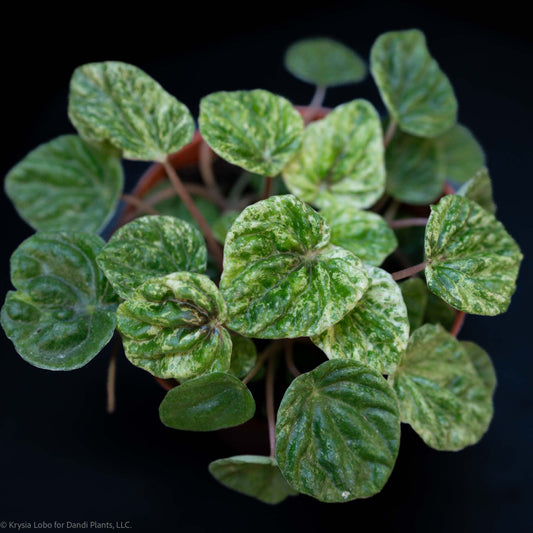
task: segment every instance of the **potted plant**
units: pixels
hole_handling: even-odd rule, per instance
[[[405,30],[381,34],[372,47],[370,69],[389,114],[384,119],[367,100],[355,99],[328,111],[321,107],[326,89],[362,80],[368,72],[364,61],[354,52],[332,39],[316,38],[296,42],[286,53],[285,65],[296,77],[316,85],[315,97],[307,108],[296,108],[284,97],[261,90],[210,93],[201,100],[198,133],[191,112],[138,67],[116,61],[80,65],[71,78],[68,114],[79,135],[64,135],[36,148],[9,172],[4,186],[20,215],[36,230],[11,256],[12,291],[7,294],[1,315],[2,328],[27,362],[48,370],[74,370],[87,364],[112,340],[133,364],[153,375],[167,391],[158,410],[163,424],[181,431],[211,431],[241,425],[255,416],[257,399],[265,406],[270,455],[227,456],[208,465],[212,475],[226,486],[271,504],[300,492],[329,503],[373,496],[385,486],[398,455],[401,422],[409,424],[431,448],[456,451],[477,442],[489,428],[496,377],[488,354],[477,344],[456,339],[466,313],[492,316],[508,310],[523,254],[497,218],[483,151],[468,129],[457,123],[457,104],[451,83],[431,55],[420,30]],[[132,193],[124,194],[121,158],[154,162]],[[109,400],[113,409],[113,358],[110,365]],[[277,407],[274,390],[286,389]],[[110,227],[107,241],[98,235]]]

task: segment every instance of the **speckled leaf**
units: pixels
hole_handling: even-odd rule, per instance
[[[427,324],[416,330],[413,334],[401,363],[392,379],[393,386],[398,395],[402,421],[410,424],[428,445],[435,449],[455,451],[478,442],[488,428],[493,413],[491,394],[474,367],[466,351],[457,340],[440,326]]]
[[[443,134],[435,138],[439,153],[444,174],[446,179],[458,183],[463,183],[471,178],[485,163],[485,157],[483,149],[470,131],[465,127],[457,123],[456,125]]]
[[[98,263],[119,295],[127,299],[139,285],[151,278],[180,271],[205,272],[206,266],[207,251],[201,232],[183,220],[169,216],[155,215],[140,217],[125,225],[115,233],[97,257]]]
[[[386,187],[388,193],[396,199],[409,204],[418,205],[426,205],[441,196],[446,176],[438,147],[434,139],[413,136],[402,132],[397,132],[387,148],[386,153],[387,182]]]
[[[426,228],[425,251],[428,264],[425,270],[428,287],[435,294],[457,309],[469,313],[483,315],[495,315],[506,311],[516,287],[516,280],[523,255],[517,244],[507,232],[502,224],[491,214],[469,199],[455,195],[449,195],[442,198],[436,206],[432,206],[431,214]]]
[[[191,379],[205,373],[216,372],[224,372],[229,369],[232,346],[230,334],[223,326],[227,316],[226,305],[216,285],[205,275],[188,272],[178,272],[164,276],[150,279],[142,284],[131,297],[119,306],[117,312],[117,326],[122,336],[126,356],[134,364],[161,378],[174,378],[180,381]]]
[[[449,305],[439,297],[428,291],[427,298],[427,303],[423,323],[440,324],[447,330],[451,330],[455,320],[457,312],[454,308]]]
[[[473,342],[467,341],[461,341],[460,344],[467,354],[477,373],[491,395],[494,393],[497,383],[496,374],[491,359],[485,350]]]
[[[114,61],[86,64],[76,69],[71,79],[69,99],[69,117],[81,136],[88,140],[107,141],[122,151],[124,158],[129,159],[151,161],[163,161],[167,155],[177,151],[190,142],[193,136],[195,127],[194,121],[187,107],[167,92],[154,80],[140,69],[130,64]]]
[[[223,244],[225,240],[227,233],[234,222],[237,218],[241,212],[232,210],[224,213],[215,221],[212,227],[213,234],[218,241]]]
[[[433,137],[443,133],[456,123],[457,104],[453,89],[449,81],[429,52],[424,34],[417,29],[385,33],[378,37],[371,50],[371,71],[385,104],[391,115],[403,131],[422,137]]]
[[[123,188],[123,175],[120,159],[114,151],[97,145],[89,145],[76,135],[65,135],[56,138],[49,142],[41,145],[31,152],[8,173],[5,182],[5,190],[21,217],[37,231],[75,231],[100,232],[113,214]]]
[[[397,248],[398,243],[394,232],[383,218],[377,214],[369,211],[365,211],[339,203],[335,203],[319,212],[326,220],[331,229],[331,240],[332,244],[340,246],[352,252],[364,262],[371,265],[378,266],[384,261],[387,256]]]
[[[316,335],[338,321],[355,306],[368,287],[368,276],[362,262],[350,252],[330,243],[330,230],[325,220],[309,206],[291,195],[272,197],[249,206],[240,214],[226,237],[224,263],[220,287],[229,308],[229,327],[246,336],[261,338],[286,338]]]
[[[406,305],[410,327],[410,331],[413,331],[422,325],[426,311],[426,307],[428,300],[428,292],[425,282],[420,278],[414,277],[400,283],[400,287],[404,301]]]
[[[316,337],[312,337],[312,341],[323,350],[330,359],[345,358],[356,360],[383,374],[389,374],[394,371],[407,344],[409,336],[409,324],[407,310],[399,286],[388,273],[381,269],[371,266],[367,266],[371,285],[356,307],[341,320]]]
[[[249,91],[215,92],[201,99],[199,120],[200,130],[203,137],[213,150],[222,158],[249,171],[268,176],[276,176],[299,148],[304,127],[303,119],[290,102],[282,97],[261,89]]]
[[[294,489],[325,502],[340,502],[372,496],[382,489],[390,475],[398,453],[400,434],[400,422],[396,395],[383,377],[375,371],[357,362],[348,360],[332,360],[324,363],[315,369],[296,378],[287,389],[278,411],[276,456],[280,469],[288,482]]]
[[[251,455],[242,455],[216,460],[209,464],[209,472],[223,485],[240,493],[256,498],[265,503],[272,504],[279,503],[289,496],[298,494],[286,482],[274,458],[270,457]]]
[[[188,381],[172,389],[168,392],[160,405],[159,412],[161,421],[167,426],[175,429],[193,431],[211,431],[239,425],[252,418],[255,412],[255,402],[249,390],[242,382],[232,375],[222,372],[214,372]]]
[[[373,106],[365,100],[359,99],[339,106],[323,119],[311,123],[305,130],[302,146],[297,155],[284,167],[282,175],[287,188],[298,197],[321,208],[327,208],[335,200],[359,209],[371,206],[384,193],[385,181],[384,151],[380,118]]]
[[[231,357],[231,364],[228,372],[239,378],[243,378],[251,371],[255,364],[257,359],[257,350],[254,342],[250,339],[234,333],[231,333],[232,348]]]
[[[58,233],[40,232],[25,240],[11,256],[11,279],[16,291],[8,292],[1,314],[1,323],[6,333],[23,359],[37,367],[52,370],[70,370],[82,367],[95,357],[111,338],[115,328],[115,312],[117,300],[109,284],[96,265],[95,257],[104,243],[99,236],[87,233]]]
[[[339,42],[325,37],[317,37],[299,40],[287,49],[284,59],[285,68],[293,75],[303,81],[323,87],[331,87],[360,82],[367,76],[367,68],[363,60],[351,49]]]
[[[475,202],[489,212],[495,215],[496,211],[496,206],[493,199],[492,185],[487,168],[485,167],[480,170],[469,180],[460,187],[456,194],[462,196],[466,197]]]

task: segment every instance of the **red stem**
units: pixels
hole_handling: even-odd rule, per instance
[[[414,218],[409,218],[394,220],[389,221],[388,224],[390,228],[395,229],[417,226],[426,226],[427,222],[428,222],[428,218],[418,217],[412,217]]]
[[[272,184],[273,178],[268,176],[267,176],[265,180],[265,187],[263,195],[263,199],[266,199],[270,197],[272,189]]]
[[[266,377],[266,405],[269,437],[270,451],[270,456],[275,458],[276,437],[275,430],[276,422],[275,418],[274,395],[275,360],[275,358],[273,357],[269,359]]]
[[[391,274],[392,278],[396,281],[410,277],[421,271],[425,269],[427,262],[423,262],[418,264],[402,270],[395,272]]]
[[[454,337],[457,337],[464,323],[465,318],[466,314],[464,311],[458,311],[450,332]]]

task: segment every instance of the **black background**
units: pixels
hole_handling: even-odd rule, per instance
[[[289,531],[301,528],[310,531],[373,528],[395,531],[531,531],[533,524],[529,509],[532,502],[532,358],[530,336],[530,272],[531,198],[533,171],[532,39],[528,25],[530,17],[512,2],[480,8],[461,1],[431,7],[425,2],[328,2],[327,6],[281,3],[232,5],[159,6],[155,1],[111,13],[111,5],[92,4],[54,11],[49,5],[36,11],[25,7],[5,14],[2,36],[2,174],[36,146],[60,134],[74,132],[66,113],[69,78],[74,68],[86,62],[113,59],[134,63],[154,77],[197,115],[199,98],[215,90],[266,88],[303,105],[311,99],[312,88],[292,78],[281,65],[284,49],[297,38],[323,34],[341,40],[367,57],[374,39],[384,31],[417,27],[425,31],[430,49],[452,81],[460,104],[459,120],[474,132],[486,152],[501,220],[526,253],[517,290],[508,313],[495,317],[469,317],[460,338],[477,342],[491,353],[499,378],[493,423],[481,443],[458,453],[437,452],[430,449],[405,425],[396,468],[382,493],[370,499],[341,504],[323,504],[301,495],[273,508],[227,490],[211,478],[206,467],[211,460],[235,454],[266,451],[266,443],[232,446],[227,433],[191,434],[163,428],[156,412],[164,393],[147,374],[121,359],[118,366],[118,411],[111,416],[105,413],[105,383],[108,351],[82,369],[65,374],[37,370],[20,359],[2,332],[0,359],[0,521],[129,521],[135,531]],[[9,289],[8,256],[30,232],[2,194],[2,295]],[[325,104],[331,106],[358,97],[368,98],[383,112],[376,88],[370,77],[363,84],[329,91]],[[128,163],[126,167],[129,188],[145,165]]]

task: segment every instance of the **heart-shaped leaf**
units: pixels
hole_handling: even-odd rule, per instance
[[[497,384],[496,374],[491,359],[485,350],[473,342],[467,341],[461,341],[460,344],[463,349],[467,354],[475,369],[478,375],[481,379],[490,394],[493,395]]]
[[[435,294],[457,309],[469,313],[483,315],[495,315],[506,311],[516,287],[516,281],[521,261],[523,256],[517,244],[504,227],[494,216],[469,199],[455,195],[449,195],[442,198],[436,206],[432,206],[431,214],[426,227],[425,246],[427,265],[425,271],[428,287]]]
[[[284,59],[284,63],[287,70],[298,79],[322,87],[331,87],[360,82],[367,76],[367,68],[363,60],[352,50],[340,42],[324,37],[301,39],[287,49]]]
[[[492,417],[492,393],[477,372],[467,352],[457,340],[440,326],[427,324],[416,330],[413,334],[401,363],[391,380],[399,398],[402,421],[410,424],[426,443],[433,448],[441,450],[458,450],[478,442],[488,428]]]
[[[257,359],[257,350],[254,342],[250,339],[234,333],[231,333],[232,348],[230,368],[228,372],[241,379],[245,377],[254,367]]]
[[[167,426],[175,429],[193,431],[211,431],[239,425],[252,418],[255,412],[255,402],[249,390],[242,382],[232,375],[222,372],[214,372],[190,380],[168,391],[159,408],[160,420]]]
[[[326,209],[321,210],[320,213],[326,220],[331,229],[331,240],[332,244],[340,246],[352,252],[364,262],[371,265],[378,266],[384,261],[387,256],[397,248],[398,243],[394,232],[383,218],[377,214],[369,211],[365,211],[335,202]]]
[[[370,279],[370,287],[355,308],[346,315],[343,319],[312,339],[314,343],[322,349],[330,359],[341,358],[353,359],[362,363],[383,374],[389,374],[394,371],[407,344],[409,336],[409,324],[407,310],[399,286],[388,273],[381,269],[371,266],[366,266]]]
[[[183,220],[169,216],[156,215],[137,218],[119,229],[111,238],[97,257],[97,261],[118,294],[127,299],[139,285],[151,278],[181,271],[189,271],[203,273],[206,269],[207,251],[203,237],[197,229]]]
[[[161,378],[173,378],[182,381],[210,372],[224,372],[229,369],[232,346],[230,334],[222,325],[226,319],[226,305],[216,285],[205,275],[188,272],[178,272],[146,281],[134,292],[132,296],[117,308],[117,326],[122,336],[126,356],[134,364]]]
[[[410,331],[413,331],[423,324],[428,298],[428,292],[425,282],[420,278],[414,277],[402,282],[399,286],[401,290],[404,301],[406,305],[410,327]]]
[[[291,195],[272,197],[249,206],[240,214],[226,237],[224,263],[220,287],[229,308],[229,328],[247,336],[261,338],[282,338],[317,335],[338,321],[355,306],[368,287],[368,276],[362,262],[350,252],[330,243],[330,230],[323,218],[309,206]]]
[[[98,269],[95,258],[104,243],[97,235],[86,233],[57,233],[39,232],[26,240],[16,249],[11,258],[11,279],[16,291],[9,291],[1,313],[1,323],[7,335],[13,342],[17,351],[23,359],[37,367],[52,370],[70,370],[82,367],[95,357],[111,338],[115,328],[115,313],[117,299],[103,274]]]
[[[64,135],[40,146],[31,152],[8,173],[5,182],[6,193],[12,201],[22,218],[35,229],[39,231],[72,231],[99,232],[106,224],[114,212],[123,188],[123,175],[120,159],[113,150],[95,145],[89,145],[76,135]]]
[[[462,196],[466,197],[475,202],[489,212],[495,215],[496,211],[496,206],[493,199],[492,185],[487,168],[484,167],[478,171],[475,175],[460,187],[456,194]]]
[[[214,151],[222,158],[249,171],[266,176],[276,176],[299,148],[304,127],[302,117],[290,102],[282,97],[261,89],[249,91],[215,92],[201,99],[200,108],[199,125],[202,136]]]
[[[427,49],[425,36],[420,30],[409,30],[383,33],[375,42],[371,51],[371,71],[388,111],[403,131],[422,137],[434,137],[443,133],[456,123],[457,104],[453,89],[448,79]]]
[[[270,457],[251,455],[242,455],[216,460],[209,464],[209,472],[221,483],[227,487],[243,494],[256,498],[265,503],[272,504],[279,503],[289,496],[298,494],[286,482],[274,458]]]
[[[108,141],[122,152],[125,159],[152,161],[164,161],[167,155],[177,151],[191,141],[195,130],[194,121],[187,107],[167,92],[154,80],[139,68],[126,63],[114,61],[86,64],[76,69],[71,79],[69,99],[69,117],[81,136],[88,140]]]
[[[328,208],[334,201],[357,208],[365,208],[370,206],[384,193],[385,181],[384,153],[381,123],[377,112],[369,102],[359,99],[339,106],[323,119],[312,123],[305,130],[302,146],[298,153],[283,169],[283,178],[288,189],[298,197],[321,208]]]
[[[325,502],[340,502],[372,496],[382,489],[389,477],[397,456],[400,437],[400,423],[397,398],[393,390],[379,373],[357,362],[339,359],[325,362],[315,369],[296,378],[287,389],[278,411],[276,457],[280,468],[285,478],[294,489]]]

